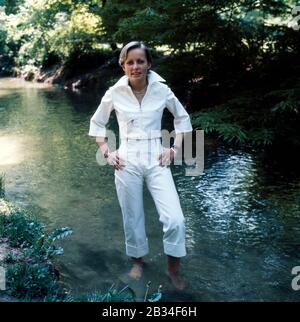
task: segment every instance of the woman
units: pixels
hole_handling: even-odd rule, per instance
[[[133,266],[129,275],[137,279],[142,275],[143,267],[143,258],[149,251],[145,228],[143,202],[143,181],[145,181],[154,201],[159,215],[159,219],[163,224],[163,243],[168,265],[167,274],[176,288],[183,289],[185,284],[179,273],[180,257],[186,256],[184,218],[170,168],[166,166],[173,160],[182,143],[183,133],[192,131],[190,119],[184,108],[167,85],[163,84],[165,80],[156,73],[150,69],[152,61],[148,48],[142,42],[134,41],[124,46],[120,54],[119,63],[125,74],[112,86],[106,91],[97,110],[91,119],[89,135],[94,137],[109,165],[113,166],[115,170],[115,182],[117,194],[122,213],[125,236],[126,254],[132,258]],[[161,142],[161,119],[165,107],[174,115],[175,138],[174,145],[170,148],[163,148]],[[114,108],[119,126],[121,143],[119,149],[115,151],[110,151],[106,138],[106,125]]]

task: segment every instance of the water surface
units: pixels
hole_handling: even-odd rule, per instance
[[[165,275],[166,263],[162,245],[162,227],[149,193],[145,189],[145,206],[147,231],[150,244],[150,253],[145,259],[148,263],[143,280],[131,285],[141,299],[147,282],[151,280],[151,292],[161,285],[165,300],[178,301],[299,301],[300,293],[291,289],[292,267],[300,265],[299,245],[300,231],[300,185],[297,167],[282,163],[254,150],[233,149],[206,139],[205,144],[205,170],[203,175],[198,177],[186,177],[184,167],[173,165],[172,170],[186,220],[187,246],[188,255],[182,261],[183,274],[188,283],[187,291],[178,293],[174,290]],[[0,83],[0,172],[5,173],[7,198],[26,208],[46,223],[49,230],[69,225],[75,234],[61,242],[65,252],[58,260],[64,283],[76,293],[107,289],[114,283],[119,286],[131,264],[125,254],[122,218],[115,191],[113,169],[107,166],[98,166],[95,156],[97,149],[94,139],[88,136],[89,120],[99,103],[103,93],[76,94],[67,92],[62,89],[24,82],[11,78],[1,78]],[[112,117],[109,128],[117,130],[116,119]]]

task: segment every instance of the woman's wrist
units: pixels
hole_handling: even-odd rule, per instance
[[[170,149],[176,154],[180,148],[178,145],[173,144]]]
[[[108,149],[103,152],[103,156],[106,160],[108,158],[110,153]]]
[[[107,159],[110,153],[108,145],[106,142],[97,142],[100,149],[102,153],[103,157]]]

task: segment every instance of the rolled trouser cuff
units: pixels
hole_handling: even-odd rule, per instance
[[[164,242],[164,251],[166,255],[169,255],[175,257],[181,257],[186,256],[186,250],[185,243],[177,244],[173,244],[166,242]]]
[[[149,253],[149,249],[148,240],[143,244],[138,246],[133,246],[126,243],[126,252],[127,256],[133,257],[137,258],[142,257],[148,254]]]

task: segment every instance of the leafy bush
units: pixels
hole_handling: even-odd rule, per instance
[[[51,233],[47,233],[43,224],[23,210],[17,207],[9,206],[9,213],[5,213],[5,207],[0,209],[0,238],[4,238],[11,248],[12,247],[18,252],[9,252],[4,258],[3,263],[7,270],[7,288],[6,293],[10,295],[24,300],[49,298],[54,297],[61,300],[65,299],[66,293],[60,286],[58,282],[58,273],[51,261],[55,256],[63,253],[63,248],[54,244],[55,242],[72,234],[72,230],[67,227],[57,229]],[[0,190],[4,191],[4,181],[3,176],[0,176]],[[8,203],[1,198],[1,204],[8,205]],[[5,193],[2,193],[3,198]]]
[[[37,263],[31,264],[24,262],[22,263],[8,265],[6,279],[7,277],[7,293],[10,295],[15,296],[19,298],[35,299],[40,299],[46,296],[51,296],[56,295],[59,293],[64,294],[58,285],[56,276],[50,265],[43,263]]]
[[[230,143],[243,144],[254,146],[264,146],[273,144],[279,142],[283,142],[298,146],[300,145],[300,138],[297,125],[300,117],[299,113],[300,99],[300,88],[296,87],[291,89],[281,90],[275,90],[256,94],[253,92],[238,96],[229,100],[225,103],[217,105],[199,112],[193,113],[192,122],[195,128],[201,128],[207,133],[213,133],[226,142]]]

